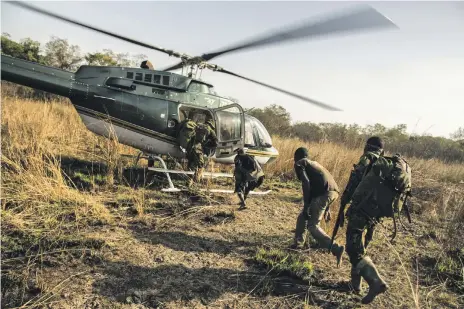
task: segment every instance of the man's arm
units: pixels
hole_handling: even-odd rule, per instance
[[[358,164],[354,165],[350,175],[350,177],[341,198],[341,204],[347,204],[350,202],[353,195],[356,189],[361,181],[366,170],[370,162],[370,160],[366,155],[362,155]]]
[[[310,193],[310,180],[306,172],[305,166],[304,166],[300,164],[296,164],[295,167],[297,174],[298,177],[302,183],[303,194],[303,198],[305,203],[309,203],[311,198]]]

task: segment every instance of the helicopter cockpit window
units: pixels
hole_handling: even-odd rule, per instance
[[[250,147],[252,147],[256,146],[254,139],[253,132],[253,127],[251,122],[250,121],[246,121],[245,124],[245,146]],[[246,120],[248,120],[247,118]]]
[[[145,74],[144,79],[145,82],[151,82],[152,80],[152,74]]]
[[[129,79],[133,79],[134,77],[134,73],[132,72],[127,72],[126,78],[127,77]]]
[[[257,119],[254,119],[255,125],[256,129],[257,128],[259,140],[260,145],[266,147],[272,147],[272,140],[269,134],[262,123]]]
[[[154,81],[152,81],[156,84],[160,84],[161,82],[161,75],[154,75]]]
[[[169,84],[169,78],[170,80],[169,76],[163,76],[163,85],[168,86]]]
[[[135,80],[142,81],[142,73],[136,73]]]
[[[232,107],[225,110],[217,111],[216,114],[218,118],[219,135],[218,137],[219,141],[225,142],[223,141],[239,140],[241,136],[241,115],[237,107]]]

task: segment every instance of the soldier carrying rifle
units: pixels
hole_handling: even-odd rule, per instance
[[[383,293],[388,289],[388,285],[380,276],[373,262],[366,254],[366,248],[373,235],[374,228],[382,218],[392,217],[395,229],[393,239],[396,234],[396,222],[395,217],[403,208],[407,209],[406,201],[411,191],[411,170],[408,163],[398,154],[391,157],[383,156],[383,143],[379,137],[371,137],[367,142],[364,153],[359,164],[354,166],[349,182],[343,195],[336,225],[332,237],[332,242],[338,230],[344,223],[344,211],[347,204],[351,202],[350,208],[347,212],[348,222],[346,237],[346,250],[352,266],[351,271],[351,283],[355,291],[359,293],[361,289],[361,278],[369,284],[369,292],[362,300],[363,304],[371,303],[377,295]],[[361,239],[367,230],[365,244]]]

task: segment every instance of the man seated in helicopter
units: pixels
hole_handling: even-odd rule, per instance
[[[140,67],[144,69],[147,69],[154,70],[154,66],[152,64],[149,60],[146,60],[142,62]]]

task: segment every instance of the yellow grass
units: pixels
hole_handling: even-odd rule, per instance
[[[42,225],[52,226],[58,224],[55,217],[52,213],[58,209],[72,212],[75,220],[91,217],[100,217],[109,221],[109,214],[95,196],[77,190],[66,180],[67,176],[60,166],[60,156],[85,157],[105,162],[110,168],[107,181],[112,185],[112,171],[117,165],[120,153],[135,153],[135,150],[104,138],[95,135],[86,129],[72,105],[65,102],[55,102],[47,103],[8,97],[3,97],[2,104],[2,180],[3,208],[18,214],[15,223],[35,225],[32,214],[38,214],[51,217],[44,221]],[[353,150],[330,142],[308,144],[296,139],[274,137],[274,144],[280,153],[279,159],[265,167],[268,177],[279,176],[285,179],[293,178],[293,153],[300,146],[308,147],[311,158],[321,163],[333,174],[342,190],[346,184],[351,169],[361,155],[362,149]],[[438,160],[424,160],[410,157],[410,162],[416,175],[436,180],[459,182],[464,179],[464,164],[446,164]],[[387,145],[388,150],[394,151],[394,145]]]
[[[278,159],[265,168],[268,173],[276,176],[283,175],[289,176],[293,174],[293,154],[298,147],[306,147],[308,148],[311,159],[317,161],[327,168],[333,175],[341,187],[344,187],[349,177],[350,172],[354,164],[356,164],[362,154],[362,148],[355,150],[336,144],[328,142],[324,143],[306,143],[298,139],[292,138],[281,138],[274,135],[273,140],[274,146],[278,149],[280,154]],[[464,181],[464,164],[452,163],[454,164],[445,163],[437,159],[426,160],[415,158],[407,158],[413,170],[413,178],[424,177],[439,181],[454,182]],[[386,150],[390,153],[395,152],[394,145],[387,145]]]
[[[2,101],[2,169],[1,176],[2,204],[2,223],[5,231],[18,231],[43,237],[50,235],[56,236],[80,231],[93,222],[116,222],[114,215],[104,204],[103,196],[113,194],[117,191],[112,185],[112,170],[120,166],[122,153],[136,153],[135,149],[121,145],[115,140],[109,140],[95,135],[87,130],[72,105],[65,102],[46,103],[3,96]],[[278,159],[265,167],[268,179],[272,177],[281,181],[290,181],[294,178],[293,163],[293,154],[298,147],[305,146],[309,149],[310,157],[325,166],[334,176],[342,191],[345,186],[352,168],[363,151],[359,148],[354,150],[334,143],[305,143],[297,139],[273,137],[274,145],[279,151],[280,155]],[[457,231],[462,230],[463,207],[462,198],[451,192],[450,188],[462,186],[457,183],[464,180],[464,164],[447,164],[438,160],[426,160],[414,158],[407,158],[413,169],[414,184],[426,179],[439,184],[440,196],[444,201],[433,201],[434,207],[442,207],[435,211],[442,216],[450,203],[458,207],[450,207],[453,217],[447,216],[453,224],[448,229],[450,236],[449,244],[463,239],[451,240],[453,235],[458,235]],[[61,166],[61,159],[67,157],[105,163],[110,169],[105,179],[108,185],[99,192],[88,192],[77,189]],[[125,193],[132,202],[140,218],[148,215],[144,208],[147,202],[143,191],[126,188]],[[395,152],[394,145],[387,145],[388,152]]]

